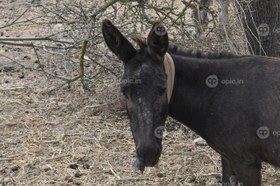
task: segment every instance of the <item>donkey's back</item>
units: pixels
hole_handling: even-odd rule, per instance
[[[228,183],[232,176],[237,176],[238,181],[246,185],[260,185],[260,177],[261,162],[265,161],[273,165],[280,167],[280,60],[276,58],[253,56],[228,56],[220,58],[194,57],[190,55],[181,55],[182,51],[180,55],[173,54],[173,58],[175,62],[176,74],[175,85],[170,105],[170,115],[188,126],[204,138],[212,148],[221,154],[223,167],[223,183]]]

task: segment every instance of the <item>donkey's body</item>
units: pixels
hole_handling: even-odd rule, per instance
[[[186,125],[205,139],[211,147],[222,156],[223,176],[222,180],[224,184],[234,183],[232,178],[236,178],[238,182],[244,185],[257,186],[261,184],[261,162],[265,161],[276,166],[280,166],[280,136],[277,135],[280,130],[280,60],[276,58],[249,56],[236,56],[229,54],[202,54],[198,52],[181,50],[173,46],[168,48],[168,41],[167,34],[157,34],[156,29],[162,30],[162,25],[155,25],[149,35],[147,44],[140,42],[141,49],[137,52],[109,21],[104,21],[103,30],[104,37],[110,49],[122,59],[125,65],[124,80],[138,78],[143,83],[137,84],[122,85],[123,91],[127,98],[127,108],[131,123],[131,127],[136,146],[139,170],[143,170],[145,166],[154,166],[157,162],[161,152],[161,139],[154,136],[154,130],[158,127],[163,125],[167,114]],[[161,63],[167,49],[175,64],[175,77],[173,93],[168,105],[164,83],[166,84],[164,69]],[[219,82],[215,87],[208,87],[207,78],[211,75],[215,75]],[[121,45],[126,46],[121,49]]]
[[[272,58],[251,56],[214,59],[210,60],[206,58],[195,58],[172,55],[175,65],[175,79],[173,92],[171,100],[169,104],[169,115],[179,121],[186,125],[205,139],[209,145],[221,155],[223,159],[223,166],[231,167],[231,173],[224,172],[223,176],[225,181],[235,174],[246,179],[241,181],[246,185],[257,185],[261,183],[257,178],[260,174],[261,161],[265,161],[276,166],[280,166],[280,136],[275,135],[280,129],[280,63],[278,59]],[[242,84],[219,84],[214,88],[206,87],[205,80],[210,74],[215,74],[221,80],[238,79],[242,80]],[[270,130],[270,134],[266,139],[261,139],[257,134],[258,129],[264,126]],[[242,176],[237,174],[241,172]]]

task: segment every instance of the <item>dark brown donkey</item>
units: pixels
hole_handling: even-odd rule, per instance
[[[159,128],[164,126],[167,115],[183,123],[205,139],[210,146],[221,155],[223,172],[222,183],[230,185],[235,180],[246,186],[256,186],[261,185],[261,162],[264,161],[276,166],[280,166],[280,60],[275,58],[252,56],[236,56],[216,53],[205,54],[198,52],[190,52],[175,46],[169,46],[168,35],[163,25],[159,23],[153,25],[146,42],[138,42],[140,49],[135,49],[132,45],[118,30],[110,21],[104,19],[102,29],[104,38],[109,48],[124,62],[124,73],[121,85],[121,89],[126,98],[127,110],[130,121],[130,125],[135,143],[137,156],[137,166],[142,172],[146,166],[153,166],[157,164],[162,150],[161,138],[154,132]],[[171,99],[168,104],[167,89],[167,75],[164,68],[163,61],[167,52],[171,55],[175,66],[175,74],[174,87]]]

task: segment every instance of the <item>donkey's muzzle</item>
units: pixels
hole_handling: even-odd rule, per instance
[[[139,161],[143,163],[145,167],[150,167],[155,166],[158,162],[161,152],[161,150],[159,146],[157,145],[139,145],[136,150]]]

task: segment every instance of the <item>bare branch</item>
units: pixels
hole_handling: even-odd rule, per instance
[[[109,7],[120,1],[121,0],[111,0],[105,4],[96,11],[91,15],[89,16],[91,17],[95,17],[102,12],[103,12]]]
[[[48,36],[40,38],[1,38],[0,36],[0,42],[5,41],[51,41],[55,42],[64,43],[73,44],[73,42],[65,41],[58,40],[54,39],[51,38],[52,34],[51,36]]]
[[[31,8],[29,7],[30,8],[25,9],[22,14],[21,14],[14,20],[10,23],[6,25],[0,27],[0,29],[2,29],[10,26],[17,22],[19,19],[23,17],[26,12]]]

